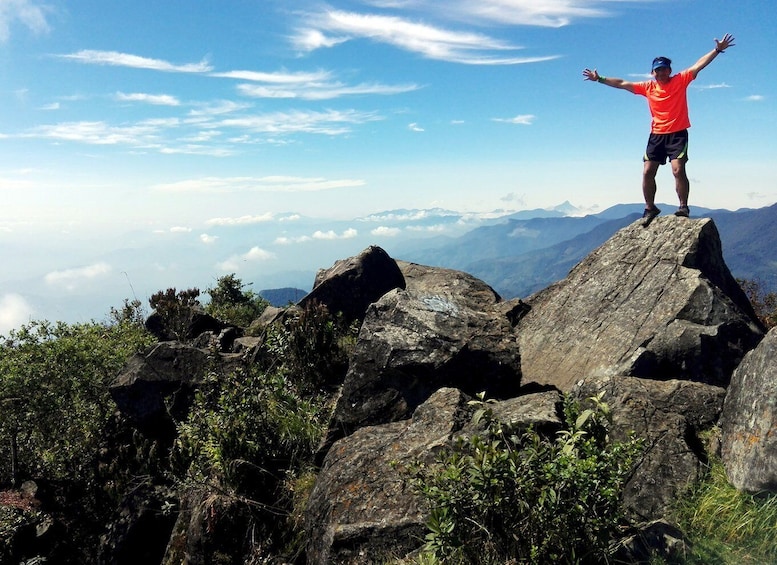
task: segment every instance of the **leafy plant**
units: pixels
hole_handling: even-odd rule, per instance
[[[149,303],[151,307],[161,319],[165,327],[179,340],[185,340],[188,336],[189,328],[193,319],[195,312],[202,308],[198,299],[200,293],[199,289],[194,288],[177,292],[175,288],[169,288],[165,291],[158,291],[149,298]]]
[[[46,476],[51,479],[77,478],[87,482],[92,475],[91,466],[105,422],[115,409],[107,388],[130,355],[150,344],[153,338],[129,316],[113,324],[90,323],[69,325],[61,322],[54,324],[44,321],[34,321],[14,331],[0,342],[0,465],[0,482],[18,482],[26,477]]]
[[[338,384],[347,370],[348,356],[354,345],[358,329],[357,325],[346,325],[341,316],[333,317],[325,306],[315,302],[298,311],[292,310],[282,323],[269,329],[265,341],[268,358],[273,367],[294,379],[307,392],[318,392],[321,387],[326,388]]]
[[[219,278],[215,287],[210,288],[206,290],[210,297],[210,301],[205,308],[206,312],[216,318],[241,327],[248,327],[253,321],[257,319],[270,303],[250,290],[243,290],[250,284],[244,284],[234,273]]]
[[[513,560],[524,563],[575,563],[600,562],[608,557],[608,544],[621,523],[620,496],[642,444],[633,438],[625,442],[611,442],[608,433],[610,421],[609,409],[599,396],[589,400],[590,407],[584,410],[568,397],[564,403],[568,428],[552,438],[546,438],[533,429],[515,433],[494,418],[491,410],[480,398],[477,416],[487,423],[486,434],[461,440],[455,449],[443,454],[436,465],[415,468],[413,485],[426,498],[431,507],[425,551],[441,563],[503,563]]]

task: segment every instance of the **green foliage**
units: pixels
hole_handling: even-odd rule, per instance
[[[313,302],[300,311],[291,310],[282,323],[269,329],[265,341],[268,358],[273,369],[280,371],[294,379],[305,392],[313,392],[329,387],[340,382],[347,367],[348,356],[355,343],[358,328],[355,324],[348,326],[341,317],[332,317],[326,306]]]
[[[606,561],[609,542],[620,525],[620,494],[641,448],[640,441],[611,442],[608,433],[610,419],[608,409],[599,396],[590,400],[591,407],[582,411],[577,403],[567,399],[565,409],[568,428],[553,438],[544,437],[532,429],[515,433],[494,419],[491,410],[481,401],[476,417],[488,423],[486,434],[461,440],[455,449],[442,455],[438,464],[430,467],[420,466],[414,472],[414,486],[429,502],[431,509],[425,551],[441,563],[503,563],[513,560],[523,563],[584,563]]]
[[[747,564],[777,563],[777,495],[755,496],[737,490],[729,483],[722,462],[713,459],[707,478],[694,487],[686,498],[679,504],[677,518],[681,528],[691,540],[692,549],[684,563],[696,565],[715,563],[736,565]]]
[[[768,329],[777,326],[777,293],[773,292],[766,292],[764,283],[758,279],[737,279],[738,283],[749,299],[757,316]]]
[[[292,383],[280,374],[251,369],[234,373],[226,377],[213,378],[198,392],[187,420],[179,425],[179,435],[174,448],[174,456],[178,470],[197,482],[214,480],[221,486],[241,494],[241,479],[246,468],[254,470],[251,490],[268,496],[273,500],[274,489],[286,469],[298,467],[311,460],[326,425],[326,415],[321,405],[314,401],[303,399]]]
[[[216,318],[240,327],[247,327],[262,314],[269,303],[260,296],[249,290],[243,290],[250,285],[244,284],[234,273],[219,278],[215,287],[206,290],[210,297],[210,301],[205,308],[206,312]]]
[[[187,339],[188,330],[192,321],[193,315],[201,306],[198,300],[200,290],[195,288],[177,292],[175,288],[169,288],[165,291],[159,291],[151,296],[149,300],[150,307],[162,318],[165,327],[179,340]]]
[[[9,483],[28,477],[44,476],[53,480],[71,478],[87,481],[92,476],[91,467],[103,426],[115,407],[108,393],[108,387],[129,356],[152,342],[152,338],[131,314],[112,324],[91,323],[69,325],[61,322],[54,324],[44,321],[35,321],[14,331],[0,341],[0,482]]]

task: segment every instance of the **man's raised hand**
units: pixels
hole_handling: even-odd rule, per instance
[[[730,33],[726,33],[723,38],[724,39],[719,40],[715,37],[716,49],[719,52],[724,52],[727,48],[736,45],[733,43],[735,39]]]

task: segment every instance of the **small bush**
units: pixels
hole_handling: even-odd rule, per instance
[[[77,479],[83,481],[92,480],[94,460],[105,424],[116,407],[108,392],[108,387],[129,357],[152,342],[152,336],[130,315],[110,325],[95,323],[73,324],[34,321],[11,332],[7,339],[0,339],[0,483],[18,482],[26,478],[44,476],[50,480]]]
[[[317,303],[308,304],[302,311],[285,318],[283,325],[270,328],[265,341],[268,357],[277,369],[292,378],[308,393],[318,392],[323,388],[330,388],[340,384],[347,368],[349,354],[355,343],[358,327],[354,325],[347,325],[340,316],[332,316],[324,305]]]
[[[247,327],[258,318],[270,303],[250,290],[243,290],[250,285],[245,284],[233,274],[219,278],[215,287],[206,290],[210,297],[210,302],[206,305],[205,310],[211,316],[239,327]]]
[[[757,316],[767,329],[777,326],[777,293],[765,290],[765,284],[758,279],[736,279],[740,286],[750,301]]]
[[[610,442],[608,433],[610,418],[607,406],[597,397],[590,408],[581,410],[577,403],[567,399],[565,409],[568,427],[554,438],[545,438],[532,429],[515,435],[496,420],[485,404],[476,414],[476,418],[485,418],[488,424],[487,434],[460,441],[455,449],[443,455],[437,465],[416,468],[414,475],[414,486],[428,501],[431,508],[425,552],[440,563],[584,563],[605,561],[608,555],[608,544],[621,524],[620,495],[640,448],[640,442],[634,439],[620,443]]]

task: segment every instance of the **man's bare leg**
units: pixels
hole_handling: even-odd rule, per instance
[[[643,193],[646,209],[651,209],[655,207],[655,197],[657,189],[655,178],[659,167],[659,163],[654,161],[644,161],[643,178],[642,185]]]
[[[675,185],[680,207],[687,207],[688,205],[689,192],[690,188],[685,166],[688,159],[676,159],[671,161],[672,171],[675,178]]]

